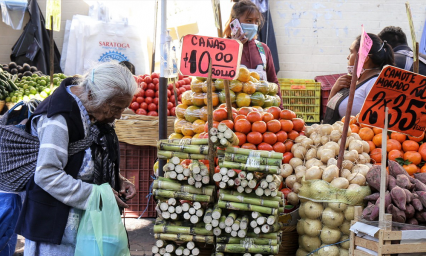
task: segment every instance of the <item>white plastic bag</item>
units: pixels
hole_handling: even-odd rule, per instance
[[[28,4],[29,3],[25,0],[0,0],[0,4],[2,19],[2,21],[6,24],[10,26],[15,30],[20,30],[22,27],[23,21]]]

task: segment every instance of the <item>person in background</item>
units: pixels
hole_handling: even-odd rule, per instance
[[[230,38],[240,40],[243,45],[243,48],[241,60],[241,67],[246,67],[251,72],[256,71],[259,75],[261,80],[275,83],[278,85],[278,81],[271,52],[267,45],[256,40],[259,27],[261,27],[263,23],[263,16],[257,6],[249,0],[234,0],[235,3],[232,8],[230,17],[225,25],[224,34],[226,38]],[[239,31],[235,34],[232,34],[231,27],[231,23],[234,19],[238,19],[241,25],[243,32]],[[279,87],[278,94],[281,99],[281,91]],[[280,105],[282,106],[282,101]]]
[[[366,98],[370,90],[374,84],[380,72],[385,65],[394,65],[394,59],[392,47],[386,42],[381,40],[377,35],[368,33],[368,36],[372,39],[373,44],[365,60],[360,76],[357,81],[351,115],[355,116],[359,113]],[[352,78],[352,77],[357,75],[353,73],[356,56],[359,50],[361,37],[359,35],[349,48],[350,53],[347,58],[348,62],[348,74],[339,77],[333,86],[330,93],[325,116],[323,122],[328,124],[332,124],[340,120],[345,116],[348,103],[349,90]]]
[[[117,63],[109,62],[101,64],[87,73],[83,78],[73,77],[65,79],[55,91],[39,105],[26,124],[26,131],[39,138],[40,146],[35,173],[26,186],[26,196],[17,224],[15,232],[25,237],[24,256],[48,256],[52,255],[73,256],[75,252],[77,233],[81,217],[86,207],[92,191],[93,185],[109,184],[114,193],[117,206],[123,208],[129,207],[120,199],[119,194],[127,200],[135,196],[136,192],[135,186],[120,174],[119,167],[119,143],[112,124],[115,120],[120,118],[123,111],[130,103],[137,88],[136,82],[128,69]],[[71,155],[69,148],[70,143],[82,140],[89,136],[93,137],[93,142],[91,146]]]
[[[127,61],[123,61],[119,62],[119,64],[124,66],[127,67],[132,74],[135,75],[135,67],[131,62]]]
[[[413,53],[412,49],[408,46],[407,39],[405,34],[400,27],[388,26],[383,29],[378,35],[381,39],[386,41],[393,48],[395,61],[395,66],[406,70],[413,71]],[[426,55],[419,53],[419,74],[426,76]]]

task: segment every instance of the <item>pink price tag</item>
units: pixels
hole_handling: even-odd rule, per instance
[[[360,46],[358,54],[359,54],[357,70],[357,77],[359,78],[366,58],[371,48],[373,43],[371,39],[365,31],[363,25],[362,26],[362,30],[361,37]]]

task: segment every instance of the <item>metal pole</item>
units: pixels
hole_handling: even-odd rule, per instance
[[[152,54],[151,69],[151,73],[153,73],[155,69],[155,56],[156,46],[157,28],[157,22],[158,16],[157,18],[158,10],[158,0],[155,0],[155,5],[154,22],[154,32],[153,39]]]
[[[166,7],[167,3],[167,0],[161,0],[161,23],[160,56],[160,75],[159,84],[160,82],[159,89],[159,139],[167,139],[167,79],[165,75],[167,64],[167,58],[165,50],[165,45],[167,44],[166,40],[167,34],[167,11]],[[164,176],[163,167],[166,162],[164,159],[159,159],[159,176]]]

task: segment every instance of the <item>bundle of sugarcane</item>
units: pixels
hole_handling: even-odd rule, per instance
[[[215,191],[215,186],[213,185],[208,186],[204,186],[200,188],[197,188],[193,186],[180,184],[179,182],[171,179],[160,177],[158,177],[158,179],[154,181],[153,185],[153,189],[160,189],[174,191],[183,192],[187,192],[193,194],[204,195],[213,196]]]
[[[265,216],[258,212],[252,212],[251,218],[252,216],[252,221],[250,222],[250,226],[255,234],[260,234],[262,231],[262,227],[265,225],[272,225],[276,224],[278,219],[277,216],[273,215]],[[270,232],[262,232],[265,233],[272,233],[272,231]]]
[[[253,189],[257,186],[258,180],[258,176],[254,173],[252,172],[240,171],[237,178],[238,178],[240,182],[240,186],[237,187],[238,194],[239,193],[244,193],[242,192],[248,193],[246,194],[252,193]]]
[[[277,216],[279,213],[284,212],[284,207],[273,208],[264,206],[260,206],[261,202],[257,202],[256,204],[248,203],[243,203],[226,201],[221,199],[219,199],[218,204],[217,202],[218,207],[225,209],[242,211],[246,211],[257,212],[265,214]],[[262,200],[254,198],[251,200],[260,201]]]
[[[176,234],[158,233],[154,233],[154,238],[157,239],[171,241],[191,242],[190,241],[203,243],[212,244],[214,243],[214,236],[200,235],[194,235]]]
[[[256,188],[255,193],[258,196],[264,196],[262,195],[269,196],[275,196],[278,194],[278,190],[280,187],[283,181],[283,177],[279,175],[275,175],[267,174],[265,178],[261,180],[258,187]]]
[[[249,204],[274,208],[278,209],[280,206],[280,202],[275,200],[271,200],[267,197],[261,199],[248,196],[244,195],[246,194],[240,195],[234,195],[230,194],[230,191],[221,189],[219,192],[219,198],[224,201],[240,203],[244,203]]]
[[[174,198],[170,198],[168,199],[159,199],[157,204],[158,212],[159,210],[159,215],[164,219],[170,219],[175,220],[179,219],[179,213],[175,211],[177,207],[181,207],[179,201],[178,201]]]
[[[210,175],[208,167],[203,163],[196,160],[193,160],[191,164],[190,163],[188,167],[190,171],[190,176],[188,179],[188,183],[189,185],[193,185],[197,188],[201,188],[203,185],[208,185],[210,182]]]
[[[213,127],[210,130],[209,135],[210,139],[214,144],[219,145],[223,147],[235,146],[239,144],[239,140],[237,136],[235,134],[226,124],[222,123],[220,124],[219,124],[217,128]]]
[[[213,198],[213,196],[207,195],[197,194],[186,192],[177,191],[161,189],[153,189],[152,193],[155,197],[156,199],[161,198],[173,198],[177,199],[186,200],[197,202],[211,202]]]
[[[219,182],[219,188],[223,189],[228,187],[232,187],[236,186],[237,187],[241,185],[241,181],[238,175],[240,171],[240,170],[229,169],[224,167],[221,167],[219,171],[213,175],[213,179],[215,182]]]
[[[194,224],[186,221],[164,221],[158,220],[155,224],[153,229],[155,234],[156,233],[178,234],[193,235],[205,235],[209,236],[213,235],[213,231],[209,231],[204,228],[204,223],[198,223]]]
[[[242,238],[246,236],[248,231],[249,223],[249,217],[246,215],[239,215],[235,212],[231,212],[227,215],[223,215],[218,219],[213,219],[210,224],[206,224],[206,229],[213,229],[213,234],[217,237],[221,235],[226,233],[233,237],[238,237]]]
[[[194,224],[199,223],[200,219],[204,214],[204,210],[202,207],[201,203],[196,201],[192,203],[192,205],[188,202],[184,202],[183,201],[181,205],[176,206],[175,211],[178,215],[182,215],[183,219],[188,220],[192,223]]]
[[[164,174],[165,177],[174,180],[180,180],[178,181],[187,180],[191,175],[191,171],[187,167],[182,164],[180,158],[174,156],[165,164],[163,168]]]
[[[266,245],[246,244],[225,244],[217,243],[216,246],[216,251],[218,252],[239,253],[245,253],[266,254],[278,254],[279,249],[279,245],[273,246]]]
[[[162,255],[166,256],[177,255],[183,255],[188,256],[192,255],[196,256],[200,254],[200,249],[196,247],[194,242],[190,241],[181,245],[180,246],[173,242],[167,242],[163,240],[157,240],[155,244],[152,248],[152,253],[153,251],[154,256]]]
[[[266,245],[274,246],[279,245],[281,241],[278,240],[278,238],[273,239],[263,238],[246,238],[248,237],[243,238],[226,236],[216,237],[216,241],[217,243],[236,244],[247,244]]]
[[[222,209],[215,205],[214,208],[211,208],[207,209],[203,218],[203,222],[205,223],[205,229],[211,231],[214,229],[212,228],[218,227],[219,223],[220,218],[221,220],[222,214]]]
[[[242,202],[240,198],[251,198],[260,199],[262,203],[262,201],[274,201],[278,202],[280,207],[283,207],[285,204],[284,196],[281,191],[278,191],[277,196],[273,197],[274,196],[267,196],[269,197],[263,196],[258,196],[254,193],[239,193],[238,191],[232,190],[226,190],[220,189],[219,198],[225,198],[222,196],[220,196],[222,194],[227,195],[231,195],[238,198],[236,199],[240,200],[234,202]],[[229,198],[231,197],[225,197],[228,198],[223,200],[227,201],[231,201],[233,200]]]

